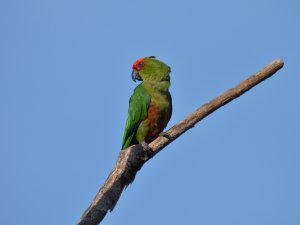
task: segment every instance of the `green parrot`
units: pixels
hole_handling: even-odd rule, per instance
[[[128,115],[122,141],[122,149],[125,149],[132,145],[141,144],[145,147],[160,134],[167,125],[171,117],[172,111],[172,99],[169,91],[170,83],[170,76],[171,68],[167,65],[153,56],[141,58],[134,62],[132,76],[133,81],[137,80],[142,81],[134,90],[134,92],[130,98],[129,105]]]

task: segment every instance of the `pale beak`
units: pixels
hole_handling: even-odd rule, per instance
[[[142,79],[139,74],[137,70],[133,69],[132,73],[131,77],[132,75],[132,79],[135,83],[136,81],[137,80],[142,81]]]

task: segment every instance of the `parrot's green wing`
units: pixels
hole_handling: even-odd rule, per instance
[[[146,119],[148,114],[148,109],[151,99],[151,98],[149,94],[142,84],[141,84],[135,88],[134,92],[131,97],[129,103],[128,117],[126,123],[125,129],[123,135],[122,145],[122,149],[124,149],[130,146],[138,143],[136,139],[136,133],[139,126],[142,120]]]

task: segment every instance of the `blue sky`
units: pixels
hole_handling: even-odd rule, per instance
[[[300,24],[299,1],[294,0],[210,1],[158,1],[130,1],[27,0],[0,0],[0,123],[0,215],[2,224],[13,225],[21,224],[32,225],[75,224],[107,177],[115,162],[119,151],[128,108],[128,100],[136,84],[130,78],[132,63],[140,57],[154,55],[172,67],[172,75],[173,115],[168,127],[173,125],[200,106],[277,58],[285,59],[285,67],[278,73],[238,99],[215,112],[177,140],[144,166],[136,178],[135,182],[126,189],[113,212],[108,214],[101,224],[108,225],[126,224],[137,225],[167,224],[252,225],[298,225],[300,221],[300,193],[299,112],[300,108],[299,93]]]

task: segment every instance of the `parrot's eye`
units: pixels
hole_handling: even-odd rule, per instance
[[[145,64],[144,58],[139,58],[141,59],[136,60],[133,65],[133,69],[138,70],[138,71],[142,69]]]
[[[139,69],[140,68],[144,65],[144,62],[139,62],[138,65]]]

